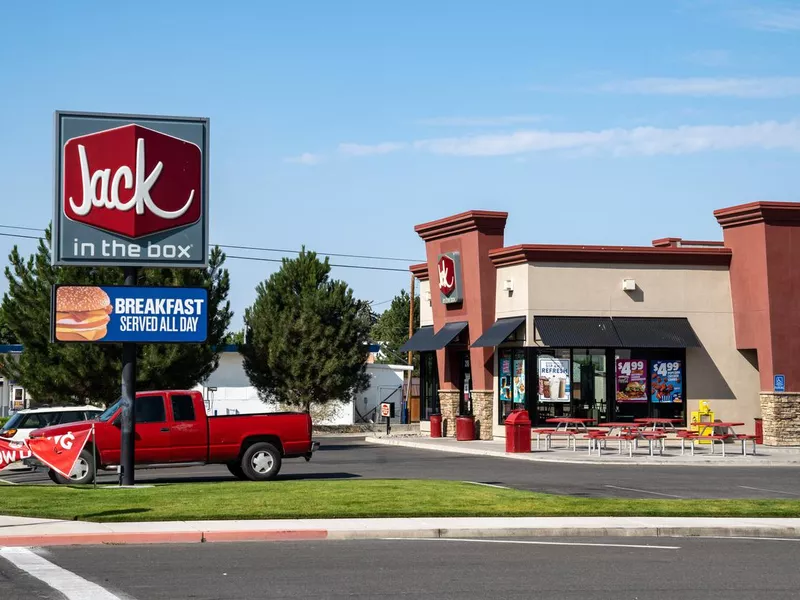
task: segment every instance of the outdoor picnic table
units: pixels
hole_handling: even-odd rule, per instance
[[[652,426],[653,432],[659,425],[668,427],[674,431],[676,423],[681,423],[683,419],[667,418],[638,418],[633,421],[644,426]]]
[[[559,417],[546,419],[546,423],[556,423],[556,431],[571,429],[577,429],[583,432],[589,431],[587,425],[595,422],[595,419],[587,418]]]
[[[715,428],[730,429],[732,435],[736,435],[732,428],[742,426],[746,424],[743,422],[728,422],[719,421],[715,422],[708,422],[692,423],[697,426],[699,434],[702,435],[706,428]]]

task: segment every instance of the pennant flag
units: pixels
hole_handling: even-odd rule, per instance
[[[11,464],[31,457],[31,452],[23,442],[13,442],[0,439],[0,470]]]
[[[78,458],[91,434],[91,429],[75,433],[71,432],[58,436],[39,438],[32,438],[27,440],[27,445],[34,456],[43,463],[64,477],[68,478]]]

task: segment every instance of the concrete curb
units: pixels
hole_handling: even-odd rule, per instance
[[[743,457],[731,452],[724,460],[720,457],[713,459],[696,456],[690,461],[677,457],[670,458],[641,456],[623,460],[617,459],[604,461],[601,457],[572,458],[564,457],[565,454],[540,456],[547,451],[534,451],[530,454],[520,453],[507,453],[493,450],[468,447],[461,448],[422,442],[415,442],[398,438],[372,437],[365,437],[365,442],[375,444],[404,447],[466,455],[472,455],[546,463],[593,465],[601,466],[614,465],[625,465],[638,466],[649,465],[684,466],[704,466],[713,465],[723,467],[761,466],[800,467],[800,457],[782,461],[771,460],[765,456]],[[569,453],[586,456],[586,450]]]
[[[240,529],[201,531],[124,532],[21,535],[0,535],[0,547],[32,547],[98,545],[129,545],[252,542],[277,541],[356,540],[396,538],[416,539],[445,538],[455,539],[460,538],[580,537],[707,537],[800,538],[800,525],[786,527],[763,525],[715,526],[711,524],[704,526],[600,526],[593,524],[582,526],[548,527],[453,527],[449,528],[431,527],[392,529],[380,527],[373,529],[305,529],[287,530]]]

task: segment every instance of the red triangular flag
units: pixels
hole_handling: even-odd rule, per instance
[[[50,437],[28,439],[27,444],[34,456],[43,463],[64,477],[68,478],[79,456],[91,434],[91,429],[77,432],[78,433],[69,432],[63,435]]]
[[[0,440],[0,470],[11,464],[30,457],[32,456],[30,451],[23,442],[12,442],[4,440]]]

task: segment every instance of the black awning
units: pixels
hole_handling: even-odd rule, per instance
[[[624,348],[676,348],[699,347],[701,344],[687,318],[620,317],[613,317],[613,323]]]
[[[399,350],[400,352],[417,351],[429,351],[437,349],[433,341],[435,336],[434,331],[432,326],[425,326],[419,328]]]
[[[543,344],[550,347],[559,348],[580,347],[589,348],[620,347],[622,345],[610,317],[574,317],[534,316],[534,324],[536,329]]]
[[[449,344],[467,327],[468,323],[466,322],[452,322],[450,323],[446,323],[436,334],[433,341],[436,349],[441,349],[445,347]]]
[[[499,319],[474,342],[470,347],[493,347],[499,345],[521,325],[526,322],[526,316],[515,317]]]

